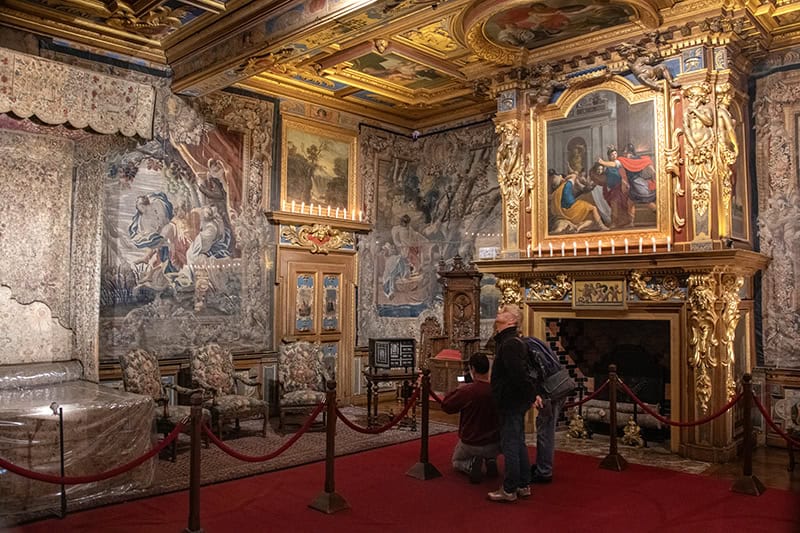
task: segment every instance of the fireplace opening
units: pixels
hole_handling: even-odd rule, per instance
[[[574,371],[579,388],[578,396],[585,397],[601,386],[608,379],[608,366],[616,363],[618,376],[643,402],[663,416],[670,417],[670,322],[665,320],[595,319],[562,318],[546,320],[548,340],[554,346],[564,362]],[[619,389],[617,396],[617,426],[621,429],[632,417],[640,427],[642,436],[647,441],[664,442],[669,439],[669,427],[661,423],[654,417],[646,413],[626,394]],[[590,431],[603,434],[609,434],[610,418],[607,390],[582,406],[579,412]]]

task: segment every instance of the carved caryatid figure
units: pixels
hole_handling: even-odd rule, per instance
[[[516,227],[518,222],[520,200],[523,192],[523,181],[525,174],[521,159],[521,144],[518,121],[513,120],[496,125],[496,131],[500,139],[496,157],[498,181],[505,203],[505,210],[509,226]]]
[[[566,84],[555,79],[552,66],[548,64],[542,64],[534,73],[531,82],[533,88],[531,105],[535,107],[544,106],[550,103],[556,89],[566,89]]]
[[[711,89],[708,83],[701,83],[689,87],[683,90],[686,103],[683,119],[683,127],[686,143],[686,160],[688,177],[693,182],[692,197],[694,206],[698,214],[702,215],[706,213],[710,202],[711,184],[715,167],[714,144],[715,135],[714,128],[714,113],[708,102]]]
[[[733,171],[732,166],[735,162],[739,153],[739,142],[736,135],[736,122],[729,110],[732,94],[731,84],[726,82],[715,87],[717,99],[717,139],[719,162],[720,181],[723,189],[722,200],[726,208],[729,208],[733,186]]]
[[[622,43],[617,49],[618,53],[628,63],[628,67],[634,75],[641,83],[654,90],[662,91],[661,79],[665,81],[670,88],[678,88],[680,85],[672,79],[672,75],[668,68],[662,64],[653,64],[658,58],[656,55],[648,52],[641,46],[628,43]]]

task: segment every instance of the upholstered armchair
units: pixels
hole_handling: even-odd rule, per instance
[[[323,359],[324,354],[319,344],[306,341],[296,341],[282,344],[279,349],[278,371],[279,375],[279,428],[284,428],[286,414],[295,413],[308,413],[320,403],[325,400],[326,383],[329,378]],[[323,421],[325,415],[323,410]]]
[[[171,389],[180,394],[189,394],[203,392],[198,389],[189,389],[173,384],[162,383],[157,356],[143,349],[134,349],[119,357],[122,373],[124,389],[128,392],[152,397],[156,404],[155,417],[156,429],[165,436],[171,432],[179,422],[190,415],[190,406],[170,405],[166,389]],[[171,445],[171,460],[175,462],[177,439]],[[210,412],[204,408],[203,414],[204,420],[210,420]],[[185,433],[190,432],[190,425],[186,426]]]
[[[193,350],[191,358],[191,373],[193,385],[202,388],[210,398],[203,403],[211,411],[212,421],[218,435],[222,438],[222,432],[225,421],[234,419],[238,431],[240,420],[261,417],[263,421],[262,433],[266,437],[268,425],[268,404],[260,398],[236,394],[236,385],[237,381],[247,386],[256,387],[260,394],[260,382],[237,375],[234,368],[232,354],[216,343],[212,343]]]

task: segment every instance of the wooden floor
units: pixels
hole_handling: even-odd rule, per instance
[[[800,492],[800,450],[794,451],[798,462],[793,472],[788,471],[789,458],[787,450],[782,448],[761,446],[755,450],[753,460],[753,474],[767,487]],[[712,477],[734,480],[742,475],[742,461],[732,462],[732,463],[713,465],[704,473]],[[458,424],[458,415],[449,415],[441,411],[435,404],[431,404],[430,415],[432,420]]]

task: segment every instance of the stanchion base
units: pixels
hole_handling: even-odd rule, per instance
[[[743,476],[736,480],[732,486],[730,491],[755,496],[760,496],[766,489],[762,482],[754,475],[749,476]]]
[[[442,475],[434,465],[428,462],[417,462],[407,473],[407,475],[414,478],[422,480],[427,480],[442,477]]]
[[[188,527],[183,530],[183,533],[204,533],[204,531],[202,528],[202,527],[198,529],[191,529]]]
[[[351,507],[342,496],[335,492],[322,492],[317,496],[313,502],[309,504],[310,508],[329,514],[348,509]]]
[[[627,461],[619,454],[610,454],[601,461],[599,468],[606,469],[616,471],[622,471],[626,469],[628,465]]]

